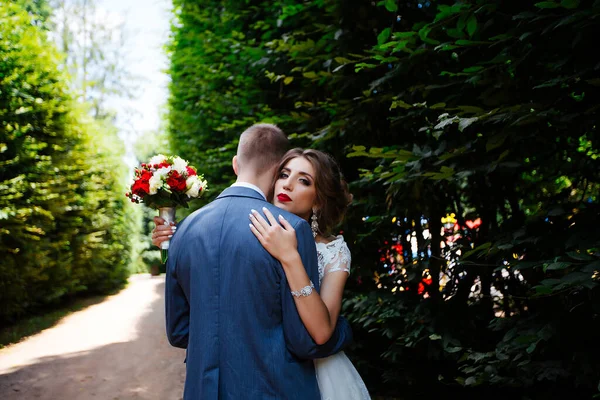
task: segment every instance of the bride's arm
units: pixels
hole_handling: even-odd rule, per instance
[[[255,210],[250,217],[251,221],[250,228],[261,243],[270,254],[281,262],[289,285],[292,291],[298,291],[303,288],[310,285],[310,280],[307,274],[297,249],[297,243],[295,231],[288,221],[280,216],[282,227],[267,209],[262,209],[269,220],[270,224]],[[295,297],[296,307],[304,325],[316,344],[323,344],[327,342],[334,332],[341,308],[343,291],[348,275],[345,271],[340,273],[331,273],[326,276],[321,284],[321,295],[315,291],[307,297]]]
[[[322,344],[326,343],[334,332],[341,308],[342,299],[344,287],[348,276],[347,272],[329,273],[322,281],[320,294],[315,291],[308,297],[295,297],[295,302],[301,319],[311,336],[317,344]],[[310,284],[309,280],[299,255],[295,256],[291,256],[288,260],[280,260],[289,283],[291,289],[297,291]]]

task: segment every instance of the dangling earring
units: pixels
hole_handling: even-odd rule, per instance
[[[312,209],[313,213],[311,217],[311,228],[313,235],[314,238],[316,238],[319,229],[317,217],[317,209],[315,208]]]

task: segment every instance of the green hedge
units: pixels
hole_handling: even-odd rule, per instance
[[[204,169],[215,192],[233,179],[230,164],[238,133],[255,121],[274,121],[284,128],[297,145],[327,150],[336,156],[350,181],[355,200],[343,229],[353,255],[353,271],[343,313],[351,318],[358,342],[349,352],[373,392],[406,397],[436,398],[456,391],[464,398],[590,398],[597,390],[600,366],[599,326],[600,220],[600,152],[598,128],[600,52],[595,51],[600,18],[600,1],[507,2],[498,0],[448,1],[391,1],[361,2],[345,0],[293,1],[196,1],[176,0],[171,52],[170,138],[175,149]],[[461,228],[448,234],[460,236],[453,246],[440,247],[443,218],[452,212]],[[427,272],[433,279],[420,295],[419,283]],[[466,221],[483,220],[478,228],[467,228]],[[417,251],[413,252],[409,236],[415,234]]]
[[[121,159],[124,150],[112,128],[89,118],[84,106],[76,103],[69,92],[67,79],[60,67],[60,55],[41,28],[37,27],[31,16],[15,5],[1,4],[0,9],[0,256],[0,323],[7,323],[42,306],[55,303],[80,292],[104,293],[119,287],[126,281],[131,254],[131,234],[136,231],[136,220],[124,195],[125,173]]]

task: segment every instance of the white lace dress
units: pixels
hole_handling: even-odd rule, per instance
[[[371,398],[361,377],[345,353],[343,351],[326,358],[314,360],[317,378],[322,400],[366,400]],[[341,235],[329,243],[317,243],[317,248],[319,275],[319,279],[321,283],[325,275],[338,271],[350,273],[351,255],[347,245]]]

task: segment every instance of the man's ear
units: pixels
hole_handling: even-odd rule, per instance
[[[237,155],[235,155],[232,160],[232,165],[234,172],[237,177],[238,174],[238,166]]]

